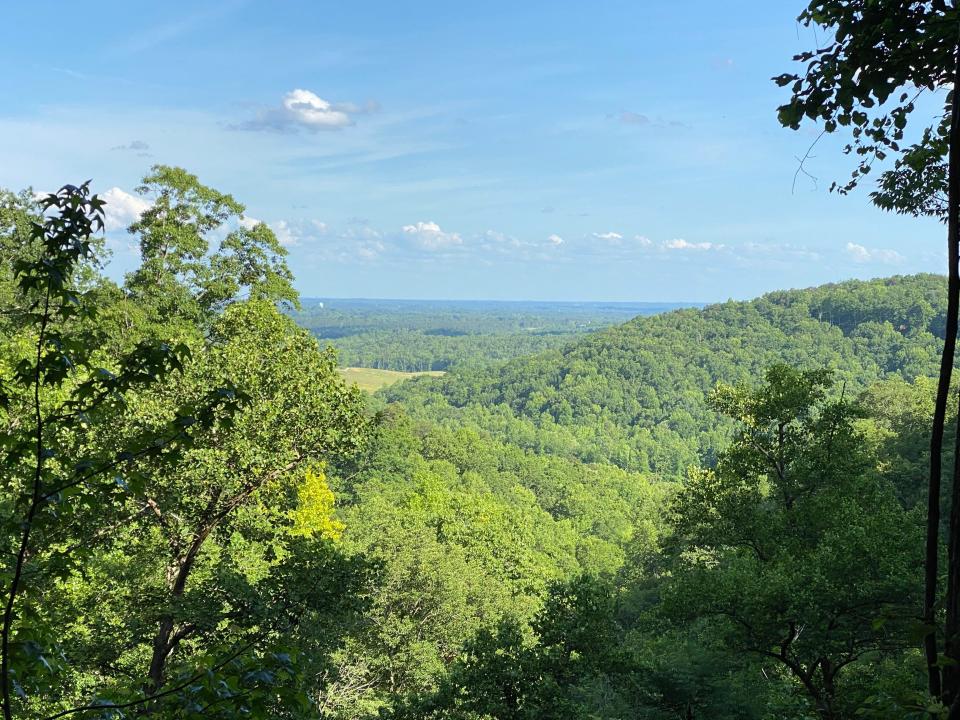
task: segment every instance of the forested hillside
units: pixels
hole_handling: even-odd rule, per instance
[[[441,379],[422,379],[398,385],[385,392],[386,400],[399,402],[418,417],[478,427],[531,450],[596,462],[606,462],[672,479],[680,479],[693,464],[714,462],[716,451],[728,442],[732,426],[709,410],[706,397],[717,382],[754,382],[771,364],[786,363],[803,368],[832,368],[853,395],[877,380],[895,376],[908,380],[936,374],[942,342],[945,295],[941,276],[917,275],[773,293],[750,302],[733,302],[637,318],[628,323],[593,334],[565,348],[496,365],[450,373]]]
[[[374,683],[354,698],[341,697],[350,718],[362,701],[400,705],[402,717],[549,717],[561,706],[565,717],[792,717],[805,703],[785,685],[768,682],[776,667],[752,661],[747,637],[734,641],[695,608],[699,602],[744,604],[743,597],[708,598],[714,578],[700,579],[696,564],[668,581],[680,537],[670,532],[685,512],[702,513],[727,491],[704,468],[722,468],[749,413],[740,403],[724,401],[713,389],[757,386],[767,374],[774,405],[789,387],[811,393],[787,414],[811,412],[804,404],[837,403],[839,428],[861,447],[849,453],[851,479],[871,468],[874,472],[803,512],[831,527],[822,502],[840,502],[836,511],[872,519],[869,543],[895,543],[903,550],[894,575],[862,579],[878,586],[863,602],[900,623],[895,607],[907,608],[918,587],[910,565],[918,544],[926,424],[943,325],[943,278],[923,274],[774,293],[754,301],[675,311],[603,330],[560,350],[484,367],[454,369],[443,377],[407,381],[381,392],[387,404],[365,463],[337,488],[347,506],[345,539],[376,553],[410,581],[463,604],[411,608],[406,640],[376,631],[381,653],[402,655],[407,672],[380,696],[368,662],[373,646],[340,655],[338,672]],[[774,565],[748,570],[787,583],[762,601],[778,605],[807,581],[788,569],[794,558],[815,549],[774,538],[794,508],[779,520],[764,519],[770,553],[786,552]],[[877,657],[863,664],[864,679],[883,672],[883,657],[909,666],[919,655],[901,655],[858,620],[837,643],[865,643]],[[819,603],[857,573],[840,564],[823,579]],[[838,537],[841,564],[873,550]],[[810,607],[810,641],[830,644],[831,630],[818,637],[815,605]],[[846,701],[863,702],[872,679],[848,689]],[[890,696],[879,702],[881,717],[907,698]],[[441,660],[446,643],[461,649],[451,667]],[[896,681],[911,688],[919,664]],[[396,536],[399,515],[415,535]],[[699,491],[689,478],[708,480],[702,495],[689,496]],[[471,598],[471,584],[480,581],[488,590]],[[740,643],[733,663],[723,643]],[[494,607],[485,605],[491,592],[505,593]],[[803,568],[826,567],[821,559],[808,558]],[[392,626],[388,615],[377,614],[376,627]],[[755,533],[755,529],[727,527],[720,533]],[[838,509],[855,498],[868,504]],[[809,442],[824,431],[807,428]],[[381,538],[372,544],[353,534]],[[430,570],[417,564],[430,557]]]
[[[154,4],[129,12],[97,13],[97,4],[8,4],[1,54],[16,71],[1,78],[12,107],[1,114],[2,184],[41,186],[0,192],[0,720],[960,720],[960,35],[960,6],[940,0],[813,0],[784,29],[780,3],[502,3],[322,5],[305,2]],[[772,137],[755,80],[796,39],[793,69],[771,79],[785,94],[775,122],[801,133],[798,149]],[[327,295],[376,296],[756,299],[701,303],[346,299]],[[869,202],[903,217],[873,224],[863,207],[847,215],[823,190],[845,196],[875,177]],[[138,157],[191,157],[203,175],[160,162],[131,177]],[[855,280],[886,268],[947,271]],[[946,268],[928,240],[947,234]],[[62,183],[81,170],[103,182]],[[224,187],[251,194],[249,208]]]
[[[312,332],[322,343],[336,347],[341,365],[408,372],[444,371],[454,366],[488,363],[492,360],[503,360],[565,346],[577,338],[598,329],[623,322],[636,315],[654,314],[683,306],[677,303],[612,303],[378,300],[344,299],[305,299],[293,316],[299,324]]]
[[[565,348],[505,362],[466,363],[441,377],[407,380],[372,397],[343,382],[334,355],[284,313],[297,304],[283,248],[268,227],[241,225],[243,206],[178,167],[155,166],[140,190],[151,206],[128,230],[141,247],[142,263],[119,283],[102,274],[102,202],[87,186],[67,187],[37,203],[30,193],[2,195],[2,420],[6,617],[0,628],[4,705],[14,717],[325,718],[593,719],[900,717],[923,706],[921,655],[911,639],[919,589],[922,484],[933,371],[943,325],[940,277],[928,275],[844,284],[644,317],[584,337]]]

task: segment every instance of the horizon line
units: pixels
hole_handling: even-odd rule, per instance
[[[712,304],[718,301],[682,301],[660,300],[655,301],[641,300],[567,300],[523,299],[462,298],[410,298],[388,297],[339,296],[302,295],[301,301],[311,300],[318,301],[334,300],[345,301],[407,302],[480,303],[524,303],[565,304],[650,305],[669,305],[696,306]]]

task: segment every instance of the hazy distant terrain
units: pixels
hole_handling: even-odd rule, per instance
[[[475,426],[528,449],[682,479],[690,466],[709,462],[729,440],[729,426],[708,406],[707,397],[718,381],[755,383],[767,367],[781,361],[803,368],[829,367],[855,391],[892,376],[909,381],[936,373],[943,333],[943,277],[923,274],[775,292],[750,301],[722,303],[634,318],[586,337],[572,338],[562,347],[476,368],[454,368],[439,381],[420,380],[384,390],[385,398],[402,404],[407,412],[431,420]]]
[[[298,323],[309,330],[323,343],[337,348],[341,367],[360,367],[408,372],[439,371],[458,365],[505,360],[561,347],[588,333],[625,322],[637,316],[647,316],[694,305],[681,303],[639,303],[504,301],[395,300],[378,299],[306,299],[294,317]]]

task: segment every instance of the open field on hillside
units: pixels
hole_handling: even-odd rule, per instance
[[[338,371],[348,383],[356,383],[361,389],[372,393],[384,387],[389,386],[406,379],[423,375],[440,376],[445,373],[441,371],[407,372],[357,367],[338,368]]]

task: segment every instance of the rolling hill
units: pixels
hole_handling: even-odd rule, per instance
[[[706,398],[717,382],[750,382],[759,378],[765,368],[779,361],[806,368],[831,367],[852,393],[874,381],[895,375],[906,379],[935,374],[942,341],[945,281],[940,276],[925,274],[839,283],[809,289],[774,292],[751,301],[730,302],[636,318],[624,324],[597,332],[565,347],[495,365],[457,369],[440,378],[419,378],[383,390],[385,400],[402,403],[411,415],[427,420],[474,427],[534,452],[560,455],[678,478],[697,462],[708,462],[727,440],[731,428],[707,408]]]

